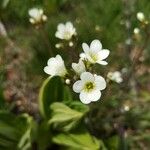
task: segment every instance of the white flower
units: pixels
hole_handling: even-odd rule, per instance
[[[98,40],[93,40],[90,45],[89,47],[85,42],[84,44],[83,42],[82,47],[83,49],[85,54],[88,61],[94,64],[94,63],[103,64],[101,65],[106,65],[108,64],[104,59],[108,57],[109,53],[109,50],[105,49],[102,49],[102,45],[100,41]]]
[[[139,28],[134,28],[134,34],[139,34],[140,30]]]
[[[145,20],[145,17],[143,13],[142,12],[138,12],[137,15],[137,19],[142,22]]]
[[[124,109],[125,111],[129,111],[130,109],[131,108],[127,105],[124,105]]]
[[[116,72],[109,72],[107,75],[107,76],[109,79],[118,83],[121,83],[123,80],[121,73],[118,71],[114,71]]]
[[[80,93],[80,96],[79,96],[82,103],[87,104],[91,103],[90,102],[99,100],[101,96],[101,90],[105,89],[106,87],[106,83],[104,78],[100,76],[91,74],[90,72],[84,72],[80,75],[80,79],[82,79],[77,81],[73,84],[73,91],[77,93]]]
[[[76,29],[74,28],[72,23],[70,22],[65,23],[67,24],[61,24],[63,23],[58,24],[56,33],[55,34],[56,37],[60,39],[70,40],[74,34],[75,36],[76,34]]]
[[[44,72],[52,76],[60,76],[64,77],[67,73],[66,66],[65,68],[64,62],[61,56],[60,55],[56,55],[56,57],[53,57],[49,59],[47,63],[49,65],[44,68]]]
[[[78,63],[72,63],[72,67],[75,72],[80,75],[82,73],[86,71],[85,65],[84,64],[82,60],[80,58]]]
[[[31,18],[28,20],[33,24],[40,23],[42,21],[46,21],[47,20],[47,16],[45,15],[44,14],[43,10],[38,8],[33,8],[28,11],[29,15]]]

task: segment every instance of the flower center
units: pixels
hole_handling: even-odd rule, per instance
[[[90,57],[94,60],[92,61],[97,61],[98,58],[96,54],[90,53]]]
[[[84,89],[88,92],[94,89],[95,85],[91,82],[87,82],[85,85]]]
[[[66,39],[70,39],[71,37],[70,32],[66,31],[64,34],[64,38]]]

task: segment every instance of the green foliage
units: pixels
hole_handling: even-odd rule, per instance
[[[12,114],[7,112],[2,112],[1,110],[0,115],[0,149],[6,150],[10,150],[11,147],[11,150],[28,150],[31,146],[32,141],[31,139],[33,135],[32,132],[31,134],[33,127],[34,129],[34,124],[32,119],[33,118],[26,114],[22,115],[21,115],[17,117],[16,116]]]
[[[119,137],[116,135],[112,137],[111,136],[108,140],[107,138],[106,144],[109,150],[118,150],[119,148],[119,142],[120,144]]]
[[[51,131],[47,122],[48,121],[43,120],[45,121],[43,121],[39,124],[38,125],[35,132],[36,137],[35,135],[35,141],[37,145],[38,149],[39,150],[45,150],[49,147],[51,147],[52,143],[51,139],[52,137]]]
[[[70,150],[99,150],[101,148],[101,150],[105,150],[101,147],[100,143],[100,141],[93,137],[87,132],[83,131],[83,133],[81,130],[80,132],[74,133],[65,133],[59,134],[53,137],[53,141],[58,144],[70,147]]]
[[[49,124],[54,124],[55,128],[57,128],[59,130],[67,131],[71,129],[77,125],[81,119],[85,114],[86,112],[87,114],[88,108],[89,107],[86,107],[82,104],[80,102],[80,106],[83,107],[82,111],[78,111],[74,109],[72,109],[65,105],[66,104],[56,102],[56,103],[51,104],[50,109],[51,107],[52,114],[51,112],[51,117],[49,121]]]
[[[122,150],[142,150],[140,149],[149,150],[150,144],[150,118],[149,107],[150,103],[149,84],[149,52],[150,46],[148,45],[143,52],[141,59],[137,67],[138,73],[135,72],[135,78],[136,82],[131,87],[129,82],[127,86],[123,83],[120,87],[120,85],[113,83],[108,84],[106,91],[99,102],[94,103],[89,107],[72,98],[72,94],[69,87],[65,86],[62,80],[58,77],[50,77],[45,80],[40,90],[39,99],[39,107],[40,115],[35,119],[28,115],[16,114],[15,115],[11,112],[3,112],[10,109],[10,107],[7,108],[3,95],[4,89],[3,85],[4,81],[5,71],[1,58],[3,51],[14,51],[19,48],[19,53],[21,61],[27,58],[23,56],[27,54],[32,58],[23,66],[21,63],[22,71],[27,73],[26,80],[29,80],[29,84],[35,88],[40,86],[31,79],[43,79],[43,68],[48,58],[58,53],[62,53],[65,59],[70,57],[68,47],[63,49],[56,49],[54,45],[61,41],[54,37],[57,26],[57,24],[62,22],[71,21],[77,30],[77,38],[75,52],[81,53],[81,43],[86,42],[91,42],[92,39],[100,39],[105,47],[111,50],[109,61],[108,70],[101,73],[106,75],[109,69],[113,70],[117,69],[120,70],[124,67],[129,68],[131,63],[128,61],[132,55],[127,52],[129,48],[131,51],[138,50],[138,45],[134,40],[133,29],[138,26],[143,34],[143,27],[140,22],[136,19],[136,12],[143,11],[147,19],[149,19],[150,2],[147,0],[98,0],[37,0],[0,0],[0,20],[5,25],[11,45],[9,45],[5,39],[0,38],[0,150],[21,150],[36,149],[34,146],[39,150],[53,149],[76,150],[106,150],[104,143],[108,150],[118,150],[118,146]],[[47,22],[43,24],[37,29],[29,23],[29,19],[28,10],[33,7],[38,7],[43,9],[48,18]],[[133,38],[132,45],[126,45],[125,42],[129,38]],[[144,55],[146,55],[147,66],[144,65]],[[141,37],[140,42],[143,45],[145,38]],[[139,91],[134,95],[130,90],[135,90]],[[96,70],[100,71],[102,67],[98,66]],[[29,95],[32,98],[32,89]],[[85,125],[89,129],[85,131]],[[11,66],[6,64],[7,69]],[[143,78],[142,71],[145,70]],[[14,62],[17,64],[17,57]],[[21,88],[17,93],[21,93]],[[126,106],[130,110],[125,110]],[[84,131],[80,130],[83,126]],[[97,137],[91,136],[91,133]],[[3,61],[9,57],[8,55]],[[127,31],[128,26],[130,29]],[[136,44],[137,47],[133,48]],[[126,81],[126,73],[125,78]]]
[[[6,8],[8,4],[10,1],[11,0],[2,0],[1,4],[2,2],[1,6],[2,4],[2,8]]]
[[[39,129],[38,137],[42,136],[43,138],[41,142],[39,139],[38,143],[41,150],[43,149],[41,148],[46,148],[48,144],[50,145],[51,138],[54,143],[61,145],[65,145],[72,149],[79,149],[82,147],[83,150],[95,150],[99,148],[99,141],[95,138],[91,136],[90,135],[87,131],[83,133],[78,132],[80,133],[75,134],[69,133],[71,131],[80,127],[83,125],[82,119],[88,111],[88,107],[82,104],[81,102],[73,101],[70,95],[71,95],[70,91],[64,85],[59,77],[55,77],[51,78],[49,76],[49,78],[45,80],[42,87],[40,91],[39,105],[41,114],[43,115],[46,120],[41,125],[42,125]],[[42,135],[46,135],[47,139],[47,140],[42,141],[46,138]],[[55,132],[57,131],[57,137],[55,133]],[[49,135],[46,133],[48,131]],[[45,129],[45,131],[42,130]]]
[[[66,88],[62,82],[60,77],[54,77],[52,78],[50,77],[46,79],[43,84],[40,91],[39,98],[39,105],[40,113],[41,113],[43,117],[48,118],[50,115],[50,104],[52,104],[54,102],[60,102],[64,100],[69,101],[71,99],[71,95],[68,90],[70,90]]]

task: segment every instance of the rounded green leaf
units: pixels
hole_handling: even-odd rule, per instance
[[[50,77],[45,80],[40,90],[39,99],[39,108],[41,115],[45,118],[49,118],[50,116],[50,105],[54,102],[68,101],[72,99],[71,96],[71,94],[68,88],[68,87],[65,86],[62,81],[60,77],[56,76],[54,77]]]

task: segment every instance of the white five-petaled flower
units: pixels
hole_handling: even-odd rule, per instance
[[[85,65],[84,64],[82,60],[80,58],[78,63],[72,63],[72,67],[75,72],[79,75],[84,72],[86,71]]]
[[[46,21],[47,20],[47,16],[45,15],[44,14],[43,9],[37,8],[33,8],[29,10],[28,13],[31,18],[29,18],[30,23],[35,24],[40,23],[42,21]]]
[[[109,64],[103,59],[106,59],[107,58],[109,54],[109,50],[105,49],[102,49],[102,45],[100,41],[98,40],[93,40],[90,45],[89,47],[85,42],[84,44],[83,42],[82,47],[88,61],[94,64],[95,63],[102,64],[100,65],[105,65]]]
[[[71,39],[73,35],[76,35],[76,30],[71,22],[66,22],[66,24],[61,24],[63,23],[58,24],[56,33],[55,34],[56,37],[60,39],[69,40]]]
[[[52,76],[60,76],[64,77],[67,73],[67,71],[63,60],[61,56],[60,55],[56,55],[56,57],[53,57],[48,60],[47,65],[49,66],[44,67],[44,72]]]
[[[100,76],[91,74],[90,72],[84,72],[80,75],[80,79],[82,79],[77,81],[73,84],[73,91],[77,93],[80,93],[80,96],[79,96],[82,103],[87,104],[91,103],[90,102],[99,100],[101,96],[101,90],[105,89],[106,87],[106,82],[104,78]]]
[[[118,83],[121,83],[123,80],[121,73],[118,71],[114,71],[116,72],[109,72],[107,75],[108,79],[109,79]]]

